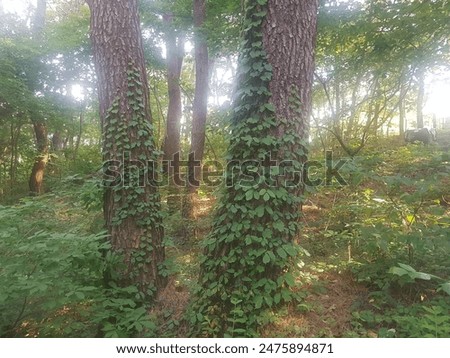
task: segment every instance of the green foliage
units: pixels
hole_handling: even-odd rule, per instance
[[[355,329],[362,329],[361,334],[366,329],[376,330],[380,338],[389,338],[393,337],[402,338],[448,338],[450,335],[450,318],[448,314],[448,308],[450,303],[450,299],[437,299],[425,304],[414,304],[410,306],[399,305],[393,309],[387,310],[381,313],[375,313],[371,311],[358,311],[353,314],[354,319],[353,324]]]
[[[369,309],[354,312],[354,327],[359,337],[375,331],[381,337],[448,337],[449,331],[448,321],[443,313],[448,311],[448,283],[450,276],[450,251],[449,220],[446,208],[441,205],[440,197],[449,195],[449,189],[447,184],[449,168],[441,154],[433,149],[426,149],[420,146],[408,146],[378,153],[374,151],[364,158],[355,158],[351,166],[356,185],[341,189],[337,203],[331,210],[331,217],[327,223],[328,231],[322,234],[332,241],[338,252],[345,252],[350,261],[344,265],[351,270],[358,282],[364,284],[369,290]],[[329,194],[330,188],[325,188],[320,195]]]
[[[105,274],[112,272],[121,264],[121,257],[112,254],[104,233],[91,233],[94,210],[87,214],[78,198],[89,195],[89,185],[75,185],[63,195],[50,195],[24,200],[19,204],[9,207],[0,206],[0,337],[21,336],[25,334],[41,337],[92,337],[97,336],[116,337],[153,336],[155,329],[154,319],[147,314],[147,304],[135,286],[120,288],[109,283],[105,289]]]

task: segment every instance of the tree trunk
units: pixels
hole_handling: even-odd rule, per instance
[[[403,139],[405,135],[406,125],[407,125],[406,120],[406,101],[407,89],[405,83],[404,84],[402,81],[400,90],[399,107],[399,130],[400,138]]]
[[[52,150],[55,152],[60,152],[63,148],[64,142],[60,131],[58,130],[53,134],[52,139]]]
[[[173,14],[165,14],[164,19],[168,27],[166,38],[168,87],[169,102],[167,115],[166,132],[163,146],[164,156],[164,160],[173,160],[175,154],[180,152],[180,124],[182,113],[182,102],[180,82],[181,73],[184,54],[184,40],[183,36],[177,36],[173,28]]]
[[[29,189],[31,194],[38,195],[43,192],[43,183],[45,171],[48,161],[49,142],[47,136],[47,132],[46,123],[41,119],[36,118],[32,119],[34,132],[36,140],[37,154],[31,173],[29,180]],[[46,12],[46,0],[38,0],[33,26],[34,34],[34,40],[39,42],[42,38],[42,35],[45,24]]]
[[[195,309],[200,313],[198,325],[203,329],[202,334],[222,336],[227,335],[234,336],[255,335],[259,316],[282,301],[286,302],[293,298],[288,287],[294,285],[290,271],[293,258],[300,254],[296,243],[300,231],[299,224],[303,190],[302,165],[306,159],[305,143],[308,137],[309,129],[308,121],[311,110],[311,96],[314,68],[314,53],[316,33],[318,0],[254,0],[245,2],[244,45],[240,52],[238,86],[234,102],[234,114],[230,125],[231,135],[224,191],[215,213],[211,235],[205,243],[205,255],[200,266],[200,290]]]
[[[98,83],[99,103],[103,137],[104,181],[104,215],[113,251],[122,255],[124,265],[118,267],[114,275],[122,286],[133,284],[146,296],[152,295],[167,284],[161,269],[164,259],[163,230],[159,195],[154,180],[156,174],[153,165],[158,160],[153,137],[149,99],[149,93],[139,18],[137,0],[87,0],[91,11],[91,38]]]
[[[40,195],[43,191],[43,182],[45,169],[48,161],[48,145],[47,129],[45,124],[41,122],[34,122],[33,125],[35,136],[38,155],[35,159],[34,165],[33,165],[29,181],[29,188],[32,194]]]
[[[73,154],[73,161],[77,161],[76,160],[81,142],[82,135],[83,133],[84,113],[84,106],[80,108],[79,121],[79,129],[75,146]]]
[[[179,187],[180,183],[177,180],[180,174],[179,160],[181,151],[180,146],[180,138],[182,107],[182,100],[180,82],[184,52],[184,37],[180,34],[178,37],[173,27],[173,14],[164,14],[164,20],[168,27],[166,36],[167,60],[167,73],[169,102],[168,107],[166,126],[166,132],[163,145],[164,159],[167,166],[164,170],[169,178],[167,202],[170,213],[179,210]]]
[[[423,112],[425,96],[425,72],[423,69],[419,69],[418,72],[418,85],[417,108],[417,128],[423,128],[424,126],[424,119]]]
[[[10,170],[10,185],[12,190],[16,182],[17,174],[17,168],[19,159],[18,144],[20,139],[22,124],[20,123],[15,126],[14,123],[11,123],[10,133],[11,137],[11,147]],[[1,154],[1,147],[0,152]]]
[[[204,23],[206,19],[206,0],[194,0],[194,16],[195,38],[195,68],[196,74],[195,91],[193,107],[192,129],[191,136],[191,144],[188,162],[187,194],[184,201],[183,208],[183,215],[186,219],[195,217],[194,212],[197,190],[200,184],[201,163],[203,159],[205,146],[206,128],[208,98],[209,88],[209,58],[207,42],[205,35],[202,31]]]

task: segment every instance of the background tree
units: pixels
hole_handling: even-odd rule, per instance
[[[30,193],[41,194],[45,170],[48,161],[49,147],[47,126],[45,123],[44,118],[38,118],[43,115],[39,113],[37,118],[32,119],[34,132],[36,141],[36,146],[38,154],[36,158],[30,175],[29,184]],[[34,18],[33,27],[34,34],[33,36],[35,41],[41,42],[43,38],[43,32],[45,24],[46,12],[46,0],[38,0],[37,3],[36,13]]]
[[[193,105],[191,141],[189,153],[188,168],[187,193],[183,207],[183,217],[192,217],[195,198],[200,182],[201,164],[204,156],[206,136],[206,127],[209,87],[209,73],[210,67],[206,32],[204,27],[207,14],[207,4],[206,0],[194,0],[193,4],[194,24],[195,71],[196,76],[195,85],[195,91]]]

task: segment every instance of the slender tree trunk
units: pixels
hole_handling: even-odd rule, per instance
[[[186,219],[195,217],[194,209],[197,191],[201,180],[201,163],[204,157],[206,129],[207,111],[209,88],[209,58],[207,42],[205,35],[203,31],[203,26],[206,19],[206,0],[194,0],[194,16],[195,38],[195,71],[196,75],[195,88],[195,94],[193,106],[192,131],[191,134],[191,144],[188,162],[188,169],[187,192],[183,209],[183,215]]]
[[[418,86],[417,107],[417,128],[423,128],[424,126],[424,119],[423,112],[425,96],[425,72],[423,69],[419,69],[418,74]]]
[[[22,125],[19,123],[16,128],[12,122],[11,124],[11,150],[10,173],[10,184],[12,189],[14,185],[15,185],[17,176],[17,169],[19,156],[18,149],[18,145],[20,137]]]
[[[336,70],[335,81],[334,85],[335,93],[335,111],[334,126],[334,130],[339,132],[339,133],[342,137],[342,132],[340,131],[341,125],[341,120],[340,122],[341,114],[341,90],[340,75],[339,70]],[[340,65],[336,65],[337,68]]]
[[[356,115],[357,117],[357,105],[356,100],[357,102],[358,87],[361,80],[361,76],[360,73],[357,77],[355,86],[354,87],[352,92],[351,101],[350,116],[347,129],[345,132],[345,137],[344,135],[345,140],[350,141],[352,137],[353,132],[355,123],[357,120]]]
[[[84,107],[80,108],[79,121],[79,129],[75,146],[73,154],[73,161],[75,161],[77,157],[80,145],[83,132],[84,114]]]
[[[60,131],[58,130],[53,134],[52,139],[52,150],[56,152],[60,152],[63,148],[63,139]]]
[[[173,160],[175,154],[180,152],[180,124],[182,113],[182,102],[180,82],[181,73],[184,54],[184,39],[182,35],[177,36],[173,28],[173,14],[165,14],[164,19],[168,27],[166,38],[167,58],[168,91],[169,99],[168,111],[167,116],[166,133],[163,146],[164,156],[164,160]]]
[[[35,159],[32,169],[31,174],[29,181],[29,188],[31,193],[39,195],[43,192],[43,182],[45,170],[48,160],[48,136],[47,129],[45,124],[41,122],[34,122],[33,125],[35,136],[38,155]]]
[[[402,83],[401,86],[400,90],[399,107],[399,130],[400,138],[403,139],[405,134],[406,126],[406,105],[405,101],[406,99],[407,89],[405,83]]]
[[[43,191],[43,183],[45,171],[48,162],[49,142],[47,136],[47,132],[46,123],[42,120],[38,118],[32,119],[34,132],[36,140],[37,153],[29,180],[29,189],[32,194],[37,195],[41,194]],[[42,35],[45,24],[46,12],[46,0],[38,0],[33,26],[34,34],[34,39],[39,42],[42,38]]]
[[[167,202],[170,211],[173,212],[179,210],[179,193],[180,189],[178,180],[180,173],[179,160],[181,156],[180,139],[182,108],[182,96],[180,84],[182,66],[184,55],[184,36],[180,34],[177,37],[173,24],[173,14],[167,14],[163,16],[168,28],[166,37],[168,90],[169,100],[166,125],[166,132],[163,145],[164,159],[167,165],[164,169],[169,178]]]
[[[163,243],[163,230],[159,195],[153,179],[156,175],[153,165],[158,159],[153,136],[149,103],[149,94],[138,10],[138,0],[87,0],[91,11],[91,38],[98,83],[99,102],[103,136],[104,182],[104,215],[113,251],[122,255],[124,266],[118,266],[114,274],[121,285],[137,285],[141,293],[150,296],[166,285],[166,280],[161,271],[165,253]]]

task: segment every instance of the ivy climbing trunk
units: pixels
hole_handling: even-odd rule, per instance
[[[206,18],[206,0],[194,0],[194,17],[195,39],[195,70],[196,74],[192,124],[191,141],[188,163],[187,195],[185,197],[183,208],[183,216],[186,218],[194,218],[194,209],[197,191],[201,180],[200,176],[201,168],[201,163],[203,159],[205,146],[206,132],[207,109],[209,88],[209,58],[207,40],[203,28]]]
[[[91,13],[91,38],[98,83],[98,89],[103,138],[104,182],[104,215],[113,251],[123,256],[123,266],[118,266],[114,274],[122,286],[133,284],[148,297],[153,295],[161,288],[165,286],[166,281],[161,271],[165,253],[163,243],[163,230],[159,194],[154,182],[156,171],[153,166],[157,161],[149,103],[149,93],[138,10],[138,0],[125,1],[119,0],[87,0]]]
[[[306,144],[309,130],[308,121],[311,105],[311,92],[313,79],[318,0],[247,0],[245,4],[244,38],[239,63],[238,86],[234,101],[234,114],[230,125],[231,133],[228,157],[231,161],[227,167],[224,191],[216,209],[211,236],[205,241],[205,252],[200,264],[200,287],[195,309],[198,330],[195,334],[214,336],[257,336],[256,328],[264,322],[264,313],[279,303],[292,300],[296,295],[291,288],[296,285],[293,270],[301,252],[297,242],[300,231],[299,222],[303,191],[302,172],[307,153]]]
[[[31,194],[38,195],[43,192],[43,184],[45,171],[49,157],[49,145],[47,129],[45,121],[43,118],[38,118],[42,115],[39,114],[39,116],[32,119],[33,128],[36,142],[36,148],[37,154],[34,161],[29,180],[29,189]],[[45,24],[46,14],[46,0],[38,0],[37,3],[36,11],[33,22],[34,40],[38,42],[42,40],[42,36]]]

